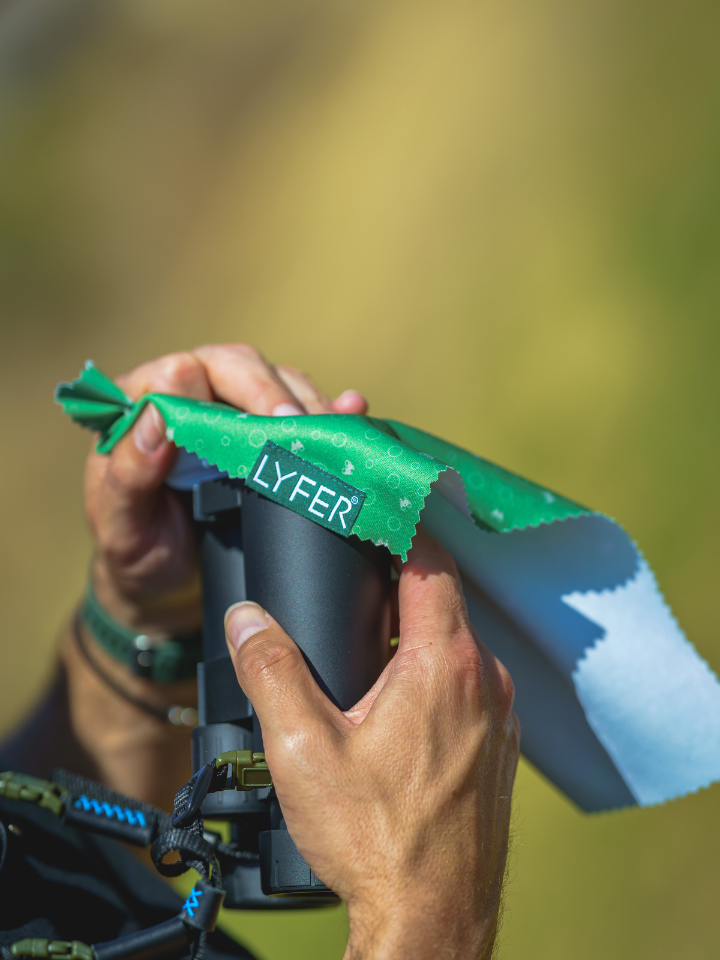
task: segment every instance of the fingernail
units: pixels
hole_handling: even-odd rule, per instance
[[[134,440],[139,451],[145,454],[151,454],[156,451],[165,437],[165,426],[161,416],[153,404],[148,403],[138,420],[134,429]]]
[[[350,406],[354,407],[366,404],[365,398],[356,390],[349,389],[342,392],[337,398],[335,402],[336,405],[345,406]]]
[[[225,622],[226,635],[229,643],[236,652],[247,639],[269,627],[269,619],[263,608],[254,602],[244,601],[233,605],[226,611]]]
[[[302,416],[303,412],[300,408],[293,404],[287,403],[280,403],[272,410],[272,415],[277,417]]]

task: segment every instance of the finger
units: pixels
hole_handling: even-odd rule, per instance
[[[164,421],[158,410],[150,402],[137,421],[130,437],[123,438],[114,451],[108,469],[108,482],[112,484],[118,505],[122,509],[151,505],[149,497],[164,481],[174,462],[176,449],[166,438]],[[150,393],[165,393],[205,400],[212,399],[212,392],[203,365],[192,353],[177,353],[140,366],[120,380],[122,388],[134,398]]]
[[[147,532],[155,510],[158,492],[174,463],[176,452],[174,445],[167,441],[162,417],[153,404],[148,404],[130,433],[119,442],[109,457],[92,454],[88,461],[86,476],[89,510],[98,540],[108,543],[121,539],[128,541],[141,540],[143,531]],[[177,353],[142,365],[118,379],[118,385],[135,400],[148,393],[160,392],[208,400],[212,398],[212,392],[202,364],[191,353]]]
[[[356,414],[363,415],[367,413],[368,407],[368,403],[364,396],[357,391],[353,390],[346,390],[335,399],[332,403],[333,410],[338,413],[347,414]]]
[[[418,646],[432,645],[447,646],[460,636],[465,641],[471,630],[460,579],[453,558],[423,529],[419,528],[414,538],[407,562],[402,565],[398,593],[400,625],[400,640],[398,652]]]
[[[131,432],[120,440],[109,458],[104,458],[104,482],[111,496],[104,503],[106,516],[144,507],[149,510],[154,502],[154,494],[163,483],[172,468],[176,455],[176,449],[166,438],[164,420],[153,404],[148,403]],[[143,517],[136,517],[139,523]]]
[[[362,395],[354,390],[345,390],[336,400],[331,401],[319,390],[308,376],[296,368],[288,365],[277,365],[275,369],[277,374],[286,385],[301,402],[309,414],[319,414],[331,412],[346,414],[365,414],[368,409],[368,403]]]
[[[296,416],[307,412],[301,402],[285,384],[257,350],[249,345],[239,344],[208,345],[197,348],[194,352],[197,358],[204,364],[210,384],[216,396],[225,402],[257,415]]]
[[[462,641],[455,646],[458,661],[468,661],[466,654],[470,653],[468,666],[472,669],[478,653],[477,641],[467,615],[461,584],[452,557],[420,527],[413,540],[413,546],[406,563],[400,565],[400,579],[397,590],[393,590],[393,599],[396,609],[392,613],[393,619],[399,615],[398,631],[400,639],[396,654],[387,665],[371,689],[346,715],[354,723],[362,722],[386,686],[393,678],[407,673],[408,660],[405,655],[416,650],[433,647],[448,649],[457,639]],[[425,687],[428,678],[426,661],[418,677],[416,660],[411,672]]]
[[[147,393],[160,392],[206,400],[212,400],[212,392],[204,366],[192,352],[177,352],[140,365],[128,373],[117,378],[117,383],[134,401]]]
[[[227,642],[239,684],[252,704],[261,724],[265,741],[271,741],[275,737],[292,737],[322,719],[340,718],[341,714],[322,692],[313,678],[300,650],[275,620],[260,605],[247,601],[231,606],[226,614],[225,625]]]
[[[403,654],[420,647],[434,646],[453,653],[449,660],[459,669],[458,676],[470,681],[473,688],[483,687],[489,696],[487,702],[495,712],[511,716],[514,699],[514,685],[507,669],[482,642],[470,621],[457,568],[451,555],[421,527],[419,527],[406,563],[402,565],[398,595],[400,619],[400,640],[397,655],[389,665],[399,672],[404,671]]]
[[[313,383],[308,376],[296,368],[288,365],[276,365],[275,370],[277,375],[284,384],[303,405],[308,414],[321,414],[333,412],[333,406],[331,402]]]

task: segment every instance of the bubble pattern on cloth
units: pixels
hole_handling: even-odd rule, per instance
[[[245,478],[259,451],[269,440],[362,490],[367,496],[352,532],[359,537],[383,545],[405,559],[432,484],[448,469],[456,470],[463,481],[468,507],[474,521],[484,529],[502,532],[592,512],[581,506],[523,479],[471,453],[427,433],[398,422],[357,415],[330,414],[283,418],[254,416],[223,404],[161,394],[150,394],[134,403],[90,362],[77,379],[56,389],[56,400],[74,420],[101,433],[96,450],[106,455],[131,428],[147,403],[153,403],[164,418],[168,439],[233,477]]]

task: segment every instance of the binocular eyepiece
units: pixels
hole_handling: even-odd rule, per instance
[[[293,512],[234,479],[220,478],[197,484],[193,490],[193,513],[197,528],[203,587],[203,660],[198,666],[198,726],[193,733],[192,762],[194,772],[226,751],[245,750],[263,752],[262,733],[252,705],[239,688],[225,640],[224,615],[229,605],[244,600],[256,601],[270,613],[299,646],[320,688],[342,711],[350,708],[369,690],[381,672],[388,658],[390,634],[391,557],[387,548],[340,535]],[[200,810],[204,819],[229,821],[231,844],[244,858],[221,858],[227,906],[248,909],[312,906],[337,902],[335,895],[316,877],[299,853],[286,828],[272,787],[247,792],[225,791],[208,794]]]

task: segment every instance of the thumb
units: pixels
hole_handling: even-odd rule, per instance
[[[294,734],[323,718],[329,721],[337,710],[320,689],[313,677],[298,647],[277,622],[258,604],[246,600],[229,607],[225,619],[226,639],[239,684],[252,704],[261,724],[264,739],[268,741],[274,737]]]
[[[149,403],[131,432],[124,436],[109,456],[91,452],[87,461],[85,475],[86,507],[90,523],[102,552],[109,550],[117,558],[136,558],[145,553],[167,523],[167,515],[158,510],[163,482],[172,468],[176,454],[175,446],[165,439],[163,420]],[[176,530],[183,520],[179,502],[166,498],[169,507],[179,517],[170,530]]]
[[[176,452],[174,445],[167,440],[164,420],[154,404],[148,402],[130,433],[121,440],[111,456],[110,465],[116,495],[134,505],[135,501],[148,500],[163,483],[175,460]]]

